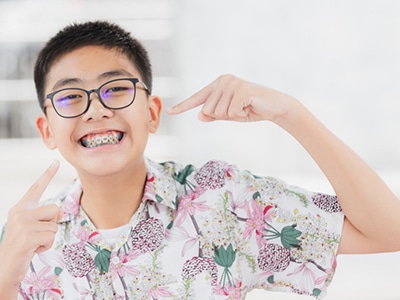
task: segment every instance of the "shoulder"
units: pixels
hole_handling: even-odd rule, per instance
[[[179,183],[184,184],[188,178],[195,181],[199,185],[203,186],[207,185],[208,187],[215,188],[222,186],[226,178],[230,178],[239,171],[237,167],[224,161],[216,160],[211,160],[199,166],[192,164],[182,164],[177,162],[171,161],[156,163],[150,160],[147,160],[147,168],[150,173],[172,177]]]
[[[166,176],[172,178],[178,183],[185,184],[189,181],[194,184],[207,189],[217,189],[222,187],[229,183],[239,185],[252,185],[265,184],[276,187],[278,186],[287,185],[284,181],[274,177],[264,176],[259,176],[248,170],[240,169],[237,165],[221,160],[210,160],[202,164],[197,165],[193,164],[183,164],[172,161],[157,163],[147,159],[147,168],[149,173],[161,176]]]

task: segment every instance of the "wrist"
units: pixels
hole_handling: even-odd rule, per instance
[[[7,276],[0,276],[0,299],[5,300],[13,300],[17,299],[18,295],[19,285],[16,285],[6,280],[7,278]]]
[[[282,128],[291,133],[291,128],[300,126],[303,118],[306,116],[307,110],[303,104],[295,98],[288,95],[282,94],[278,102],[279,106],[277,110],[278,112],[272,121],[277,125]]]
[[[13,300],[17,299],[20,282],[19,280],[12,271],[9,267],[5,262],[2,262],[2,264],[0,264],[0,299],[3,300]],[[3,253],[5,248],[0,245],[0,257],[9,257],[9,255],[5,253]]]

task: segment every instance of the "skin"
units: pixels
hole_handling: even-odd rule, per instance
[[[58,117],[49,100],[45,103],[47,114],[37,117],[36,124],[45,145],[51,149],[58,149],[68,162],[74,166],[82,183],[83,191],[81,205],[95,226],[100,229],[113,228],[127,224],[140,203],[146,178],[146,170],[143,153],[150,133],[155,133],[159,125],[161,109],[161,100],[156,96],[148,96],[138,83],[135,101],[131,106],[121,110],[111,110],[104,108],[94,93],[90,96],[92,100],[88,111],[80,117],[69,119]],[[51,247],[57,228],[56,224],[60,217],[58,208],[53,205],[38,207],[38,202],[45,188],[56,172],[57,167],[51,166],[37,182],[8,214],[7,227],[0,249],[0,256],[9,258],[0,268],[0,299],[16,299],[19,285],[27,271],[33,255]],[[85,47],[66,54],[53,65],[46,79],[45,94],[66,87],[79,87],[89,89],[96,88],[108,80],[127,77],[140,77],[136,68],[125,56],[114,50],[108,50],[98,47]],[[93,148],[84,148],[79,140],[87,134],[103,134],[111,130],[123,132],[125,137],[117,144]]]
[[[400,202],[394,194],[374,171],[354,152],[331,132],[319,121],[296,99],[283,93],[268,88],[244,81],[232,75],[225,75],[220,77],[188,99],[167,110],[171,114],[178,114],[200,105],[199,119],[206,122],[218,120],[225,120],[243,122],[250,122],[267,120],[276,124],[293,136],[305,149],[319,166],[334,189],[346,216],[339,249],[339,254],[349,253],[353,254],[400,251],[400,240],[395,238],[400,236],[400,222],[398,217],[400,210]]]
[[[324,126],[295,98],[263,86],[253,84],[231,75],[223,75],[186,100],[167,110],[170,115],[175,115],[200,106],[199,120],[207,122],[222,120],[243,122],[272,121],[297,139],[317,163],[332,185],[346,215],[339,253],[365,253],[395,251],[400,250],[400,242],[392,237],[400,236],[400,222],[397,217],[400,210],[400,202],[379,177],[368,165]],[[127,224],[140,203],[146,176],[146,172],[143,154],[147,141],[148,134],[156,132],[160,122],[161,100],[155,96],[147,97],[144,90],[139,89],[135,101],[130,107],[114,111],[104,108],[93,93],[88,113],[73,119],[63,119],[56,114],[47,99],[47,116],[38,117],[36,124],[44,142],[50,149],[58,148],[61,153],[76,169],[81,180],[84,192],[81,201],[82,206],[97,228],[111,228]],[[34,254],[51,248],[57,228],[56,222],[61,218],[59,209],[54,205],[38,207],[38,202],[44,190],[58,169],[56,162],[44,173],[21,200],[10,210],[3,242],[0,246],[0,256],[9,258],[0,267],[0,299],[16,299],[19,283],[25,275]],[[68,81],[68,85],[89,89],[96,88],[107,80],[124,77],[139,77],[136,68],[122,55],[117,52],[97,47],[85,47],[67,54],[54,64],[47,77],[46,94],[63,87],[62,82]],[[83,148],[78,140],[87,133],[100,133],[115,130],[124,132],[124,137],[119,144],[89,149]]]
[[[83,207],[97,228],[114,228],[128,223],[130,219],[140,202],[146,175],[146,170],[143,153],[146,145],[149,133],[155,133],[159,124],[161,108],[161,100],[155,96],[147,97],[145,90],[139,84],[134,103],[130,106],[121,110],[113,110],[107,109],[101,104],[96,95],[92,93],[92,101],[88,111],[80,117],[69,119],[59,117],[47,99],[47,118],[41,115],[37,120],[37,126],[45,144],[51,149],[57,148],[60,152],[75,168],[81,180],[84,192],[81,201]],[[46,93],[65,87],[62,82],[67,81],[67,86],[89,89],[95,88],[109,80],[126,77],[138,77],[138,71],[126,57],[116,52],[97,47],[85,47],[72,52],[66,55],[53,66],[48,76]],[[80,139],[88,134],[105,134],[111,130],[123,132],[124,136],[119,144],[103,146],[89,149],[81,146]],[[133,194],[135,206],[131,206]]]

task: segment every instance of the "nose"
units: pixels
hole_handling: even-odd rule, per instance
[[[101,102],[98,94],[95,90],[91,90],[89,93],[89,106],[87,111],[83,114],[83,118],[85,121],[94,120],[100,120],[103,118],[108,118],[112,116],[113,115],[113,111],[105,107],[102,102]]]

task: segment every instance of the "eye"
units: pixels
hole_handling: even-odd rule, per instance
[[[118,99],[134,92],[134,87],[131,81],[127,80],[116,80],[118,81],[113,81],[105,85],[101,90],[101,94],[103,99],[107,99],[112,98]]]
[[[83,97],[83,95],[81,92],[73,91],[62,91],[53,96],[53,102],[58,106],[68,106],[73,105],[82,101]]]
[[[124,95],[129,92],[131,88],[126,86],[115,86],[113,87],[107,88],[107,89],[102,91],[102,96],[106,98],[111,97],[115,97],[120,95]]]

